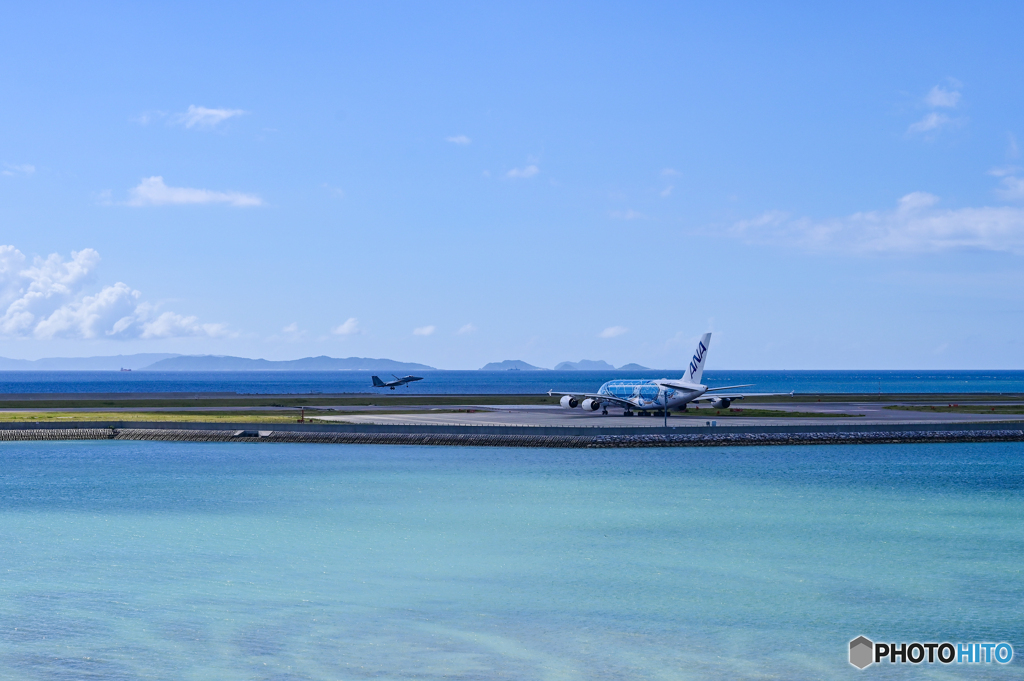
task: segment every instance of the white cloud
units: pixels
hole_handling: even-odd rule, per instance
[[[273,341],[284,340],[292,342],[303,340],[307,335],[307,331],[300,328],[297,322],[294,322],[281,328],[281,335],[274,335],[268,338],[268,340]]]
[[[523,179],[530,178],[538,174],[540,171],[539,166],[531,164],[522,168],[513,168],[506,173],[506,177],[516,179]]]
[[[954,121],[947,115],[935,112],[927,113],[924,118],[910,125],[907,132],[911,134],[919,134],[937,130],[948,125]]]
[[[9,305],[0,321],[0,334],[7,336],[21,336],[32,333],[39,321],[59,312],[64,301],[72,299],[99,260],[99,254],[91,248],[72,253],[72,261],[66,262],[57,254],[53,254],[46,259],[36,258],[32,267],[21,269],[26,257],[12,246],[3,246],[4,271],[3,286],[3,302]]]
[[[671,177],[680,175],[679,171],[672,168],[664,168],[661,172],[661,176]]]
[[[938,208],[939,198],[926,192],[914,192],[901,198],[894,210],[860,212],[846,217],[817,221],[804,218],[792,220],[788,214],[776,211],[768,212],[752,220],[736,223],[731,229],[732,234],[752,243],[787,244],[811,250],[837,250],[860,253],[913,252],[935,252],[956,249],[977,249],[1024,254],[1024,209],[1012,207],[989,207],[945,209]]]
[[[621,326],[614,326],[603,329],[598,335],[601,338],[612,338],[620,336],[628,332],[628,328]]]
[[[12,246],[0,246],[0,303],[6,307],[0,321],[0,337],[28,337],[44,340],[56,338],[88,339],[100,337],[117,338],[143,338],[188,335],[225,335],[226,327],[218,324],[199,324],[195,317],[186,318],[167,311],[157,317],[157,306],[140,301],[141,293],[122,282],[102,287],[97,293],[90,293],[88,287],[100,258],[97,252],[90,248],[72,252],[70,261],[66,261],[57,253],[44,259],[37,257],[31,266],[25,267],[26,256]],[[174,319],[181,320],[176,324],[169,323]]]
[[[163,119],[167,117],[167,112],[161,111],[147,111],[140,114],[136,117],[130,119],[130,121],[142,126],[146,126],[152,122],[159,119]]]
[[[328,190],[334,197],[342,199],[346,197],[346,192],[342,189],[331,186],[324,182],[321,186]]]
[[[673,185],[669,185],[658,194],[663,198],[667,198],[672,194],[674,187]]]
[[[458,145],[468,145],[471,143],[471,139],[467,136],[463,135],[458,135],[454,136],[446,137],[446,141]]]
[[[413,330],[413,335],[426,336],[432,335],[435,331],[436,327],[432,325],[422,327],[418,327]]]
[[[1017,158],[1019,155],[1019,150],[1017,141],[1016,136],[1012,133],[1008,133],[1007,158]]]
[[[1011,201],[1024,200],[1024,179],[1016,176],[1022,169],[1018,166],[1006,166],[990,169],[987,174],[1001,178],[999,187],[994,190],[995,194],[1000,198],[1004,200]]]
[[[187,336],[199,336],[220,337],[229,335],[224,324],[200,324],[195,316],[184,316],[171,312],[163,312],[155,320],[143,322],[141,338],[163,338]]]
[[[187,128],[211,128],[233,117],[242,115],[247,112],[237,109],[213,109],[201,106],[190,105],[187,111],[175,117],[175,121],[183,125]]]
[[[771,210],[764,212],[760,215],[750,220],[737,222],[733,228],[733,232],[743,232],[751,228],[756,228],[768,226],[774,226],[782,224],[789,219],[790,214],[783,211]]]
[[[17,164],[4,164],[5,168],[0,173],[5,176],[14,176],[19,175],[28,176],[34,174],[36,169],[33,165],[27,164],[15,165]]]
[[[224,192],[199,189],[167,186],[160,175],[142,179],[139,185],[130,190],[131,197],[126,204],[134,206],[148,206],[223,203],[238,207],[260,206],[264,203],[261,198],[255,195],[236,192]]]
[[[646,219],[646,215],[640,212],[630,209],[623,211],[611,211],[608,216],[612,219],[624,220],[628,221]]]
[[[468,323],[461,327],[456,333],[460,335],[474,332],[478,329],[473,323]]]
[[[995,190],[996,195],[1003,200],[1015,201],[1024,200],[1024,178],[1012,176],[1006,176],[1001,179],[1000,184],[1001,186]]]
[[[907,130],[907,134],[922,134],[933,133],[952,124],[963,122],[952,118],[946,114],[935,111],[931,111],[920,120],[911,124]],[[957,106],[961,98],[961,94],[957,89],[947,89],[940,85],[935,85],[924,98],[925,105],[934,109],[939,108],[952,109]],[[949,79],[950,84],[955,88],[960,86],[959,82],[954,79]]]
[[[362,331],[359,326],[358,319],[354,317],[349,318],[343,323],[331,330],[332,333],[336,335],[345,336],[362,333]]]
[[[13,246],[9,245],[0,245],[0,296],[11,287],[24,263],[25,257],[20,251]]]
[[[1022,169],[1018,166],[1005,166],[1001,167],[996,167],[989,170],[987,174],[997,177],[1013,176]]]
[[[55,310],[48,316],[35,322],[33,334],[36,338],[45,339],[60,337],[95,338],[102,335],[113,335],[127,330],[135,320],[134,316],[140,292],[133,290],[121,281],[106,287],[94,295],[87,295],[67,303]]]
[[[934,107],[955,108],[961,98],[961,92],[954,90],[946,90],[942,86],[936,85],[929,92],[924,101],[930,106]]]

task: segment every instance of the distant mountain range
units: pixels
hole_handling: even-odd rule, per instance
[[[294,360],[277,361],[226,356],[203,355],[187,356],[164,353],[141,353],[133,355],[77,358],[48,358],[36,360],[23,360],[0,358],[0,371],[22,370],[35,371],[61,370],[66,371],[100,371],[126,369],[140,371],[382,371],[407,372],[436,370],[424,364],[403,362],[388,359],[311,357]]]
[[[129,355],[101,356],[74,358],[46,358],[35,360],[11,359],[0,357],[0,371],[116,371],[122,369],[137,371],[354,371],[409,372],[436,371],[434,367],[418,363],[396,361],[384,358],[336,358],[322,356],[280,361],[216,355],[181,355],[169,353],[141,353]],[[614,371],[615,367],[603,360],[581,360],[577,362],[561,362],[554,368],[558,371]],[[481,371],[548,371],[521,360],[506,360],[486,364]],[[636,364],[628,364],[616,369],[620,371],[649,371],[646,367]]]
[[[33,371],[116,371],[123,369],[140,370],[162,360],[179,356],[169,353],[140,353],[131,355],[102,356],[71,358],[46,358],[35,360],[9,359],[0,357],[0,371],[24,370]]]

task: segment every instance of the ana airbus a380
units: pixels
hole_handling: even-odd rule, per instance
[[[709,401],[713,408],[728,408],[732,401],[746,398],[779,395],[790,395],[794,393],[759,393],[723,392],[750,386],[750,384],[711,388],[701,383],[702,375],[710,343],[711,333],[706,333],[701,338],[689,364],[686,374],[680,379],[656,379],[614,380],[604,383],[596,393],[557,392],[549,389],[548,395],[561,395],[560,406],[567,408],[581,407],[585,411],[595,411],[601,408],[604,415],[609,405],[624,407],[624,415],[634,415],[634,409],[645,415],[653,410],[685,410],[687,403]]]

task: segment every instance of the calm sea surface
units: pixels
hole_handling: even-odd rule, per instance
[[[206,372],[24,371],[0,372],[0,393],[230,392],[235,393],[373,393],[370,372]],[[1024,371],[735,371],[709,370],[704,373],[704,382],[713,386],[754,384],[753,390],[764,392],[831,393],[1024,392]],[[556,371],[434,371],[421,373],[425,380],[397,389],[379,391],[390,394],[539,394],[550,389],[568,391],[595,391],[603,382],[616,378],[678,378],[685,372],[681,369],[638,372]]]
[[[906,678],[1021,679],[1024,650],[1024,447],[1021,443],[618,450],[539,450],[443,447],[97,441],[0,443],[0,679],[764,679]],[[1009,641],[1018,653],[1011,665],[878,666],[859,673],[846,662],[848,641],[861,634],[882,641]]]

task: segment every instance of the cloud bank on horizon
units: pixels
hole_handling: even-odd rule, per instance
[[[37,257],[30,264],[23,253],[12,245],[0,245],[0,306],[6,310],[0,320],[0,337],[48,340],[57,338],[80,339],[110,338],[115,339],[162,339],[186,336],[222,337],[230,334],[224,324],[200,323],[195,316],[186,316],[170,311],[160,311],[159,306],[141,300],[142,294],[121,281],[90,292],[96,268],[100,261],[100,254],[92,248],[72,251],[70,261],[55,253],[45,258]]]

